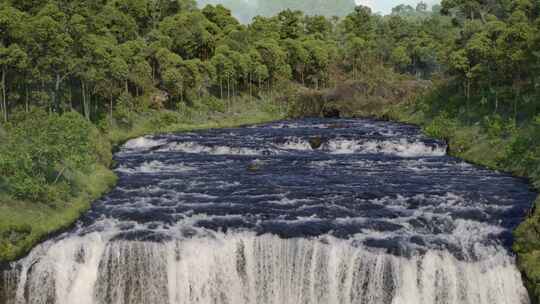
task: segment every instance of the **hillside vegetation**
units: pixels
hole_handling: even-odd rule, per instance
[[[449,140],[453,154],[474,162],[530,178],[536,187],[540,187],[540,3],[532,0],[471,1],[445,0],[431,10],[422,2],[416,6],[400,5],[387,16],[374,15],[368,7],[355,6],[341,18],[324,17],[325,12],[302,13],[296,5],[273,16],[258,16],[248,24],[241,24],[224,5],[210,5],[199,8],[194,0],[106,0],[102,1],[68,0],[28,1],[2,0],[0,8],[0,260],[14,260],[48,235],[72,224],[91,202],[115,183],[115,177],[111,170],[111,148],[131,137],[152,133],[255,123],[290,116],[376,116],[421,124],[428,134]],[[540,211],[536,209],[515,233],[518,262],[533,298],[540,300]],[[269,7],[281,1],[263,1]],[[343,7],[352,4],[344,0]]]

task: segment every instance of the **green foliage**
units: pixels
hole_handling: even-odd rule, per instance
[[[525,282],[531,296],[533,302],[538,302],[540,299],[540,284],[537,283],[540,281],[540,214],[539,212],[540,198],[535,203],[534,213],[529,216],[514,232],[515,241],[513,247],[514,251],[518,254],[518,266],[525,275],[527,277]]]
[[[37,243],[49,236],[52,232],[67,228],[73,223],[90,207],[90,203],[99,197],[114,185],[116,178],[113,172],[98,164],[91,172],[77,175],[76,179],[78,184],[83,186],[76,195],[71,195],[64,201],[51,206],[47,204],[17,200],[0,194],[0,262],[11,261],[24,255]]]
[[[407,50],[405,46],[399,46],[392,50],[392,51],[390,59],[392,63],[400,69],[402,70],[406,68],[407,66],[411,64],[412,61],[407,52]]]
[[[448,139],[454,134],[457,128],[457,120],[450,118],[448,114],[443,112],[432,120],[424,127],[424,131],[430,136],[435,138],[439,138]]]
[[[374,15],[367,7],[355,6],[353,0],[327,1],[259,1],[256,6],[276,16],[257,16],[250,25],[241,25],[226,6],[211,3],[198,10],[192,0],[161,1],[139,0],[134,1],[108,0],[98,5],[77,1],[48,1],[35,5],[6,2],[0,8],[0,21],[2,32],[0,47],[0,111],[4,121],[9,120],[10,113],[18,107],[40,106],[58,114],[70,109],[82,113],[88,121],[129,126],[129,115],[141,108],[122,104],[127,99],[146,98],[148,107],[187,111],[183,106],[193,107],[199,99],[211,95],[229,101],[242,94],[260,97],[266,93],[273,95],[279,84],[294,81],[310,88],[321,89],[330,87],[343,72],[352,72],[354,80],[382,65],[394,66],[397,70],[426,77],[442,63],[437,56],[443,40],[449,37],[435,34],[439,28],[449,33],[444,17],[420,9],[426,17],[418,20]],[[329,18],[332,11],[344,19]],[[109,122],[102,121],[105,116],[109,116]]]
[[[134,121],[134,112],[132,98],[126,94],[122,94],[119,98],[115,107],[114,112],[114,119],[117,124],[122,128],[132,128]],[[109,125],[101,128],[102,131],[108,130],[111,126]],[[110,120],[105,120],[104,123],[110,123]]]
[[[95,163],[102,160],[106,166],[110,161],[110,152],[105,152],[99,148],[104,143],[100,142],[98,130],[76,112],[68,112],[62,115],[54,114],[50,115],[40,109],[35,109],[28,113],[22,113],[14,115],[14,121],[6,125],[7,137],[0,149],[0,172],[3,179],[3,186],[8,193],[19,199],[47,202],[52,204],[67,197],[72,191],[76,191],[75,181],[71,177],[77,172],[88,172]]]
[[[162,129],[168,126],[176,124],[182,121],[182,117],[179,113],[171,112],[158,112],[150,118],[149,122],[152,125],[157,129]]]
[[[213,112],[217,112],[221,113],[225,112],[226,108],[224,102],[217,98],[212,96],[209,96],[199,101],[199,104],[208,111],[212,113]]]
[[[510,142],[506,149],[506,154],[504,160],[505,164],[515,172],[535,178],[538,177],[538,170],[540,163],[540,126],[537,122],[533,122],[532,124],[516,132],[516,136],[512,137]],[[537,185],[540,181],[540,180],[534,180]]]

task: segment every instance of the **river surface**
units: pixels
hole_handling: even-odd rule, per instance
[[[528,304],[529,300],[511,251],[512,231],[523,219],[535,196],[524,180],[478,167],[446,155],[445,143],[425,137],[414,126],[368,120],[299,120],[242,128],[144,137],[128,141],[116,155],[119,183],[115,189],[95,204],[74,229],[40,245],[27,257],[11,265],[11,270],[2,272],[0,284],[0,301],[9,304],[211,304],[327,304],[350,303],[377,304]]]

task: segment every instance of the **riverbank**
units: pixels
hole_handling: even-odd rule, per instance
[[[511,119],[504,120],[498,115],[486,115],[482,117],[482,111],[474,111],[477,115],[453,115],[442,106],[432,104],[433,98],[438,99],[442,104],[447,100],[440,96],[435,96],[438,90],[426,91],[426,95],[400,103],[387,103],[374,107],[356,107],[353,116],[374,117],[380,119],[412,124],[420,126],[428,136],[444,140],[448,143],[450,155],[490,169],[510,173],[517,177],[527,178],[535,191],[540,192],[540,150],[539,146],[540,134],[540,119],[524,120],[517,122]],[[529,292],[532,303],[540,303],[540,194],[531,207],[530,211],[525,220],[514,232],[514,240],[513,249],[517,256],[517,265],[522,274],[526,286]]]
[[[118,125],[99,130],[100,148],[109,150],[98,157],[92,157],[92,163],[86,168],[68,170],[56,169],[54,183],[38,195],[61,192],[50,200],[23,198],[18,198],[14,195],[6,193],[6,187],[2,188],[2,180],[0,180],[0,264],[15,260],[24,256],[37,244],[71,227],[90,207],[93,202],[114,187],[117,179],[112,169],[112,153],[124,142],[132,138],[151,134],[171,132],[180,132],[218,128],[227,128],[268,122],[284,118],[284,113],[270,102],[258,100],[239,100],[226,112],[201,112],[188,114],[169,111],[150,111],[130,115],[129,127]],[[32,181],[30,178],[20,178],[20,185],[28,188]],[[60,159],[58,163],[71,163],[73,160]],[[56,147],[59,143],[50,141],[50,145]],[[35,136],[29,133],[24,136]],[[88,150],[87,154],[95,154]],[[21,160],[13,158],[17,163]],[[57,168],[59,164],[51,164]],[[26,152],[27,148],[20,148]]]

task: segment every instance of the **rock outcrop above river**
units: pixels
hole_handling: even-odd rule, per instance
[[[382,111],[389,104],[393,104],[410,100],[419,94],[427,91],[432,85],[431,81],[413,80],[400,80],[398,81],[382,81],[373,83],[360,81],[348,81],[340,83],[335,87],[323,90],[301,89],[295,96],[293,100],[294,104],[290,114],[294,117],[320,117],[333,118],[362,117],[369,116]]]

